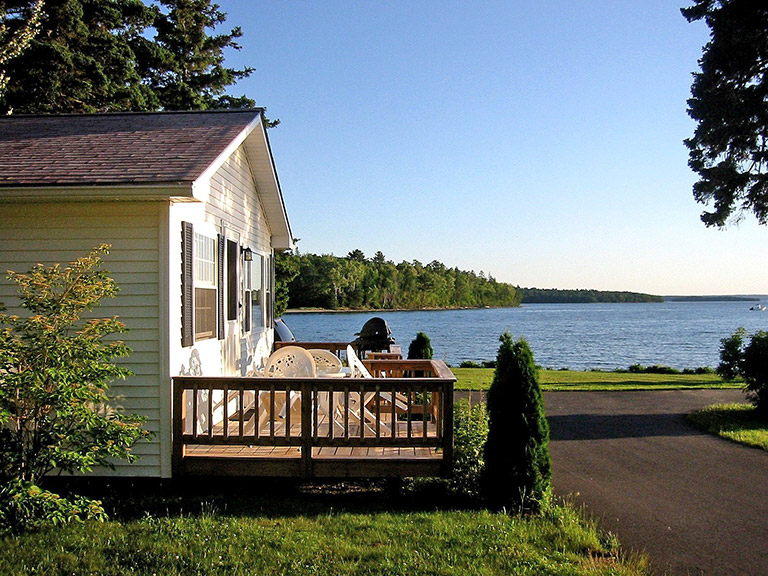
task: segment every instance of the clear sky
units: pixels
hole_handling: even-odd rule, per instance
[[[292,228],[302,252],[345,254],[358,247],[370,257],[380,249],[390,260],[440,261],[449,266],[490,273],[499,280],[525,287],[625,290],[665,294],[768,293],[768,229],[757,225],[752,216],[725,231],[708,229],[698,220],[703,207],[694,201],[690,190],[695,177],[688,167],[684,140],[695,128],[685,109],[692,77],[709,31],[703,23],[688,24],[678,10],[687,0],[644,0],[388,1],[273,1],[217,0],[228,16],[225,26],[242,26],[242,51],[227,54],[228,65],[255,67],[255,73],[230,91],[247,94],[282,123],[269,134]]]

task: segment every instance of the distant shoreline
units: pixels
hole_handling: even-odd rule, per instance
[[[522,302],[520,306],[460,307],[432,308],[403,308],[381,309],[354,309],[350,308],[338,309],[312,308],[292,308],[285,311],[284,315],[306,313],[377,313],[400,312],[419,312],[465,310],[497,309],[502,308],[516,308],[530,304],[603,304],[608,303],[623,304],[654,303],[673,302],[758,302],[764,299],[768,299],[768,296],[749,295],[749,296],[715,295],[711,296],[664,296],[662,301],[639,302],[635,301],[617,302],[573,302],[569,301],[555,302]]]

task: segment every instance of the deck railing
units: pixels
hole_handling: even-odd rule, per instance
[[[173,378],[173,475],[198,474],[295,475],[300,477],[430,475],[449,471],[453,456],[453,375],[442,361],[373,360],[366,363],[374,378],[331,378],[204,377],[182,376]]]

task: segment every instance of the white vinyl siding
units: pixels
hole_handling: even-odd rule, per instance
[[[255,279],[260,284],[251,290],[245,285],[249,278],[243,266],[242,289],[242,314],[238,325],[231,323],[227,327],[227,339],[236,338],[244,340],[222,355],[222,374],[245,374],[243,358],[252,357],[256,366],[271,353],[272,342],[265,307],[265,276],[270,271],[264,268],[266,259],[272,252],[271,233],[259,193],[255,186],[248,157],[241,146],[215,173],[210,180],[210,192],[205,211],[207,222],[221,223],[227,230],[238,234],[240,246],[250,248],[253,253],[252,267],[259,266]]]
[[[161,260],[159,253],[160,217],[165,205],[161,203],[70,203],[0,204],[2,223],[0,227],[0,269],[26,272],[35,264],[66,263],[84,255],[101,243],[112,244],[112,249],[104,259],[102,267],[116,280],[119,290],[117,298],[105,300],[92,314],[93,318],[117,316],[127,325],[128,332],[119,336],[133,350],[129,357],[117,360],[134,372],[127,380],[112,383],[110,392],[115,404],[127,412],[140,414],[146,418],[144,428],[155,433],[154,441],[139,443],[133,451],[141,457],[137,463],[116,462],[117,471],[106,470],[98,473],[138,476],[161,476],[161,443],[168,451],[163,432],[167,425],[161,422],[161,406],[168,404],[160,398],[168,389],[161,384],[161,342],[165,341],[161,334],[160,319]],[[19,308],[14,287],[2,273],[0,280],[0,300],[9,306],[9,312],[24,314],[24,310]]]

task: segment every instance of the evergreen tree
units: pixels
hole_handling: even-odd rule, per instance
[[[0,102],[0,112],[37,113],[66,113],[156,109],[159,105],[151,90],[144,84],[138,72],[131,43],[133,38],[140,36],[152,19],[152,11],[139,0],[47,0],[41,22],[41,29],[23,53],[9,62],[6,71],[11,80]],[[31,0],[13,0],[7,4],[10,10],[29,10],[35,3]]]
[[[208,0],[158,0],[161,8],[157,13],[154,23],[156,33],[153,43],[142,43],[143,48],[138,50],[142,72],[152,90],[156,94],[162,108],[168,110],[185,110],[227,107],[254,107],[256,102],[244,96],[236,97],[223,94],[227,88],[253,72],[252,68],[233,69],[224,65],[224,50],[228,48],[241,49],[236,39],[243,35],[239,26],[227,33],[210,35],[210,31],[226,21],[226,14],[220,10],[218,5]]]
[[[432,359],[433,355],[433,350],[430,339],[426,333],[422,332],[418,332],[416,338],[410,343],[407,358],[410,359]]]
[[[0,97],[4,92],[9,80],[6,70],[6,66],[8,62],[22,54],[28,47],[35,35],[39,32],[43,6],[43,0],[34,0],[30,6],[21,6],[9,12],[4,1],[0,1]]]
[[[497,356],[497,365],[487,400],[489,419],[489,429],[484,451],[485,467],[482,478],[483,493],[493,507],[536,512],[547,507],[551,493],[551,461],[549,451],[549,426],[544,414],[543,400],[532,353],[526,341],[521,338],[516,343],[508,332],[500,337],[501,344]]]
[[[724,227],[730,220],[739,218],[744,211],[752,211],[760,224],[768,224],[768,76],[768,2],[754,0],[694,0],[694,5],[681,11],[688,21],[705,20],[711,31],[710,40],[705,46],[700,60],[701,72],[695,73],[688,105],[689,115],[698,123],[693,137],[685,141],[689,151],[689,165],[700,176],[693,188],[694,199],[703,204],[713,203],[713,211],[701,214],[702,221],[708,226]]]

